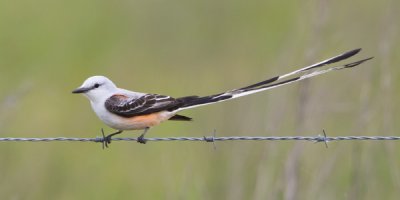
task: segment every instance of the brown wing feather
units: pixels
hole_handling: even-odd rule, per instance
[[[174,98],[167,96],[155,94],[147,94],[135,99],[127,97],[124,95],[114,95],[110,97],[110,98],[106,100],[105,105],[106,109],[110,112],[123,117],[130,117],[142,115],[149,114],[162,111],[170,111],[178,108],[182,103]]]

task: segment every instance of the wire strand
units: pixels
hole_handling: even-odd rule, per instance
[[[215,142],[218,141],[302,141],[321,142],[325,143],[326,148],[328,148],[327,143],[333,141],[347,141],[351,140],[360,141],[364,141],[366,140],[377,141],[400,140],[400,136],[345,136],[327,137],[324,129],[323,131],[323,135],[313,136],[236,136],[220,137],[216,137],[216,129],[211,136],[195,137],[175,137],[153,138],[145,138],[145,142],[150,141],[199,141],[212,142],[215,150],[216,148]],[[102,148],[108,147],[108,144],[111,142],[103,135],[103,137],[89,138],[78,138],[62,137],[40,138],[24,138],[20,137],[18,138],[10,137],[0,138],[0,142],[50,142],[57,141],[80,142],[91,142],[102,143]],[[138,138],[111,138],[111,141],[138,141]]]
[[[356,141],[365,140],[385,141],[388,140],[400,140],[400,136],[344,136],[328,137],[321,135],[317,136],[239,136],[217,137],[213,136],[195,137],[174,137],[152,138],[145,138],[146,141],[158,142],[159,141],[203,141],[207,142],[226,141],[300,141],[323,142],[339,141],[352,140],[358,140]],[[103,137],[89,138],[58,137],[41,138],[3,137],[5,138],[0,138],[0,142],[50,142],[57,141],[80,142],[94,142],[103,143],[104,141]],[[112,138],[111,141],[137,141],[137,138]]]

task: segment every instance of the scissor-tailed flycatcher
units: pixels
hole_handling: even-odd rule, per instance
[[[104,123],[118,131],[105,137],[105,141],[106,147],[111,141],[111,137],[125,130],[145,130],[138,138],[137,141],[141,143],[147,142],[144,138],[145,134],[149,128],[157,125],[164,121],[169,120],[190,121],[192,118],[176,114],[180,111],[200,106],[211,104],[228,100],[275,88],[336,70],[354,67],[368,60],[372,59],[372,57],[341,65],[306,73],[312,70],[326,65],[335,63],[353,56],[358,53],[361,49],[355,49],[312,65],[299,69],[283,75],[274,77],[248,86],[213,95],[205,96],[188,96],[177,98],[163,95],[134,92],[119,88],[110,80],[103,76],[93,76],[89,78],[78,88],[73,91],[73,93],[82,93],[89,99],[93,110]]]

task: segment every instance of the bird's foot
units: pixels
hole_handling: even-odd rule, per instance
[[[142,144],[146,144],[147,140],[144,138],[144,134],[140,135],[137,139],[137,142]]]
[[[103,143],[106,148],[108,148],[108,144],[110,144],[112,139],[112,135],[107,135],[105,138],[104,136]]]
[[[106,136],[105,137],[104,131],[102,128],[101,130],[103,138],[102,145],[103,143],[103,148],[104,150],[104,147],[108,148],[108,144],[110,144],[112,140],[112,136],[122,133],[122,131],[118,131],[114,133],[110,134]]]

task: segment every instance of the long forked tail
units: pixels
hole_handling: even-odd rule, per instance
[[[335,63],[349,58],[355,55],[361,51],[361,49],[355,49],[317,63],[305,67],[280,76],[277,76],[254,84],[222,93],[202,97],[194,96],[183,97],[177,99],[182,101],[183,105],[176,110],[178,111],[205,105],[224,101],[248,95],[290,84],[299,81],[330,72],[335,70],[339,70],[354,67],[360,64],[373,58],[371,57],[353,62],[345,64],[335,66],[310,72],[311,70]]]

